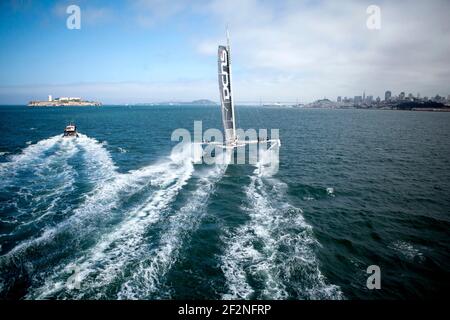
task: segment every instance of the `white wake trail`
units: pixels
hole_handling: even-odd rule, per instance
[[[0,189],[8,190],[16,196],[1,204],[2,210],[13,207],[16,212],[14,217],[19,229],[27,226],[27,225],[36,223],[46,218],[46,216],[53,214],[60,201],[61,196],[74,190],[73,185],[77,173],[75,169],[69,164],[69,160],[73,157],[80,151],[76,143],[62,139],[59,135],[41,141],[24,149],[21,153],[10,157],[8,162],[0,164],[0,172],[2,175],[0,182]],[[61,212],[67,212],[67,208],[63,209],[59,208]]]
[[[12,182],[15,177],[20,171],[31,167],[31,169],[40,169],[42,164],[48,159],[44,156],[46,152],[50,152],[54,148],[58,146],[62,142],[62,138],[59,136],[55,136],[50,138],[42,140],[37,143],[28,146],[19,154],[9,156],[7,162],[0,163],[0,187],[5,187]]]
[[[199,177],[198,186],[189,196],[189,200],[185,205],[169,218],[167,230],[165,230],[160,240],[157,248],[146,254],[146,258],[139,261],[131,276],[126,282],[122,284],[121,289],[118,295],[118,299],[138,299],[155,297],[165,276],[177,260],[179,252],[183,244],[185,239],[197,229],[205,213],[206,208],[209,196],[213,191],[216,184],[221,178],[226,170],[227,164],[216,166],[208,170],[204,175]]]
[[[274,259],[278,248],[276,241],[271,235],[273,224],[277,214],[276,209],[272,208],[271,204],[257,191],[260,182],[259,178],[252,176],[250,185],[245,192],[250,203],[250,207],[246,209],[250,216],[250,221],[242,227],[238,229],[235,235],[228,242],[228,248],[225,255],[222,258],[222,269],[227,280],[227,284],[230,292],[224,295],[223,299],[250,299],[255,292],[248,281],[248,277],[261,278],[266,284],[259,298],[266,299],[284,299],[288,297],[284,284],[277,279],[276,265]]]
[[[54,154],[50,156],[41,164],[36,168],[31,179],[31,185],[22,185],[21,189],[17,194],[18,198],[24,196],[30,199],[25,209],[17,205],[19,215],[24,214],[29,212],[38,218],[20,224],[21,227],[37,222],[54,213],[58,209],[62,213],[66,213],[71,209],[67,207],[57,209],[61,201],[61,196],[69,193],[75,190],[73,186],[76,178],[77,172],[67,161],[77,154],[79,150],[76,145],[70,144],[68,145],[61,142],[60,149]],[[41,207],[42,204],[46,204],[46,208]],[[49,185],[50,178],[52,184]]]
[[[222,269],[227,282],[228,292],[222,296],[226,299],[286,299],[293,296],[297,299],[338,299],[343,297],[339,288],[333,285],[328,285],[318,267],[318,263],[315,256],[314,247],[318,244],[313,236],[311,226],[305,222],[300,209],[293,207],[287,203],[284,196],[287,185],[271,176],[274,170],[267,168],[260,161],[251,179],[250,185],[245,190],[249,206],[243,209],[248,212],[250,220],[236,231],[231,237],[225,240],[227,248],[222,258]],[[250,283],[258,283],[257,288],[253,287]]]
[[[121,176],[121,178],[136,183],[136,179],[146,178],[147,182],[159,188],[141,205],[128,212],[126,217],[113,231],[102,236],[95,246],[91,248],[87,254],[65,266],[58,267],[59,271],[46,280],[44,285],[30,293],[29,298],[45,298],[60,293],[71,295],[70,291],[65,293],[67,276],[67,269],[77,265],[79,279],[83,285],[83,292],[78,293],[74,292],[77,298],[93,295],[100,299],[103,295],[102,288],[116,279],[130,263],[135,263],[133,259],[138,255],[145,239],[145,233],[149,226],[157,222],[164,211],[191,177],[194,169],[190,153],[187,149],[172,153],[170,161],[150,166]],[[107,199],[111,192],[102,193]],[[99,199],[92,203],[97,204]],[[107,201],[110,205],[112,201]]]
[[[7,166],[11,163],[16,164],[22,164],[22,165],[26,163],[33,162],[37,159],[40,159],[42,154],[50,149],[58,143],[63,141],[60,135],[58,135],[45,139],[41,140],[35,144],[28,145],[20,154],[10,156],[10,161],[5,163],[0,164],[0,167]]]
[[[112,159],[110,154],[103,144],[98,141],[87,136],[83,134],[79,134],[79,136],[76,140],[81,147],[84,151],[84,155],[83,156],[85,164],[86,170],[88,172],[90,181],[98,184],[116,176],[117,172],[116,173],[117,168]]]
[[[30,186],[39,189],[38,192],[29,193],[27,198],[34,198],[42,203],[41,191],[46,191],[52,199],[57,200],[59,192],[72,187],[74,181],[77,174],[74,167],[68,164],[68,160],[82,150],[84,151],[84,157],[83,169],[91,173],[93,182],[97,182],[102,179],[111,175],[111,171],[116,170],[108,151],[102,147],[99,142],[80,133],[80,137],[76,139],[65,139],[60,136],[56,136],[42,140],[25,148],[20,154],[11,156],[8,161],[0,164],[0,188],[6,188],[18,184],[22,187],[18,194],[27,191],[25,183],[29,182]],[[46,188],[47,182],[61,182],[61,185]]]
[[[23,186],[17,194],[24,196],[29,203],[26,210],[36,211],[37,219],[23,222],[21,227],[37,222],[49,214],[54,214],[53,209],[60,204],[62,195],[73,190],[73,186],[78,173],[67,161],[81,151],[85,151],[83,157],[84,161],[78,170],[85,171],[94,185],[94,194],[87,199],[82,207],[74,210],[71,216],[54,227],[46,230],[38,237],[21,242],[1,259],[5,260],[14,255],[19,254],[31,246],[44,244],[50,241],[59,232],[73,226],[85,213],[95,211],[99,204],[98,200],[102,200],[102,196],[98,197],[98,189],[103,190],[108,185],[105,181],[117,176],[111,157],[108,151],[96,140],[81,134],[78,139],[69,139],[58,136],[43,140],[24,149],[21,154],[11,157],[10,161],[4,164],[0,169],[10,172],[9,177],[16,178],[23,170],[27,170],[26,175],[30,181],[31,189],[27,186]],[[16,183],[24,183],[19,179],[7,181],[8,186],[12,186]],[[51,201],[48,207],[44,209],[39,206],[47,200]],[[59,208],[59,213],[66,213],[73,208],[66,207],[63,209]],[[58,181],[58,185],[53,184]]]

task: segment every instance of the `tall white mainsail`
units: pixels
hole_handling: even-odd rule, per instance
[[[262,139],[258,138],[255,140],[240,140],[236,133],[235,109],[233,97],[232,86],[231,54],[230,43],[228,29],[227,30],[227,46],[218,46],[218,75],[221,103],[221,107],[223,124],[225,136],[225,144],[221,147],[228,148],[234,148],[244,146],[250,144],[257,144],[266,143],[270,144],[269,149],[281,145],[280,139]],[[202,144],[219,144],[216,142],[205,142]]]
[[[218,74],[221,103],[222,117],[226,142],[227,146],[237,141],[236,133],[235,116],[231,80],[231,59],[229,37],[227,29],[227,46],[218,46]]]

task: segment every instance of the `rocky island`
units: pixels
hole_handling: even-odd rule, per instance
[[[99,106],[103,105],[99,102],[91,101],[85,101],[78,97],[61,97],[53,99],[51,95],[49,95],[47,101],[30,101],[27,106],[34,107],[50,107],[73,106]]]

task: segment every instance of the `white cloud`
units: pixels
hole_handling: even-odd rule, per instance
[[[385,90],[420,92],[424,94],[449,93],[450,73],[450,20],[446,17],[450,9],[450,1],[425,1],[380,2],[382,22],[378,32],[366,28],[367,6],[373,3],[358,1],[322,1],[318,2],[304,1],[273,2],[250,0],[224,1],[211,1],[207,9],[220,26],[231,25],[235,69],[242,70],[234,76],[236,89],[240,80],[249,84],[245,92],[236,92],[237,98],[256,100],[258,95],[268,95],[270,99],[277,100],[276,94],[284,94],[278,99],[294,99],[298,97],[304,100],[318,99],[324,96],[351,95],[360,94],[364,89],[368,94],[382,95]],[[199,52],[213,53],[205,49],[205,43],[201,39],[198,46]],[[291,80],[282,82],[276,81],[278,76]],[[262,79],[263,85],[256,79]]]
[[[164,21],[180,13],[185,10],[189,9],[190,4],[188,1],[180,0],[134,0],[130,2],[133,7],[137,13],[137,20],[138,24],[144,27],[153,27],[157,25],[157,23]]]
[[[188,42],[193,44],[193,51],[201,57],[209,56],[207,64],[214,63],[218,43],[225,43],[225,26],[229,24],[232,42],[235,97],[237,101],[257,101],[261,99],[269,101],[308,101],[325,97],[360,95],[364,89],[369,94],[384,96],[384,90],[391,90],[396,94],[403,91],[425,95],[450,94],[450,18],[450,0],[362,1],[351,0],[343,1],[325,0],[321,1],[213,0],[198,1],[176,0],[130,0],[126,18],[146,27],[160,27],[161,22],[174,23],[181,17],[191,25],[179,32],[181,37],[189,37]],[[202,81],[183,82],[176,79],[189,75],[178,74],[168,75],[174,81],[146,83],[133,82],[112,84],[68,85],[62,95],[68,95],[74,87],[79,94],[87,98],[91,96],[125,102],[201,98],[218,99],[218,92],[215,73],[216,67],[212,66],[210,76],[195,73],[194,77],[205,76]],[[86,10],[82,12],[83,19],[95,21],[107,21],[118,14],[106,8],[96,8],[84,2]],[[375,3],[381,7],[381,30],[377,31],[366,29],[367,7]],[[53,86],[41,86],[39,91],[29,88],[30,92],[43,95],[53,91]],[[196,30],[198,22],[203,26],[210,26],[207,30]],[[55,14],[63,12],[61,7],[55,6]],[[10,92],[23,90],[9,87]],[[189,36],[192,29],[198,31]],[[4,86],[0,91],[6,94]]]
[[[209,55],[213,55],[217,54],[218,50],[217,47],[218,41],[206,40],[205,40],[197,43],[196,48],[197,46],[197,50],[200,54]]]

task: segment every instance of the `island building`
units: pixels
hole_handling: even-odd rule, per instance
[[[27,106],[34,107],[51,107],[56,106],[54,107],[67,106],[99,106],[103,105],[99,102],[93,101],[86,101],[79,97],[61,97],[55,98],[53,99],[52,95],[48,95],[48,100],[46,101],[30,101]]]
[[[390,100],[392,95],[391,91],[386,91],[385,94],[385,101],[389,101]]]

